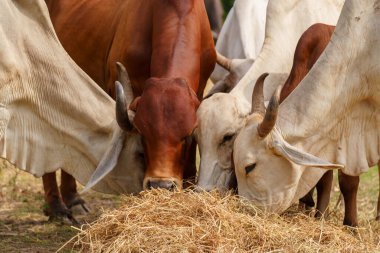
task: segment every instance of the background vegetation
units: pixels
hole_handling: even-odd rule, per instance
[[[235,0],[221,0],[222,3],[225,11],[225,17],[229,11],[232,7]]]

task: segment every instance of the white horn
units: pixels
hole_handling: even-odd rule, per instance
[[[232,60],[222,55],[218,52],[216,52],[217,56],[216,61],[219,65],[228,71],[232,70],[231,69]]]

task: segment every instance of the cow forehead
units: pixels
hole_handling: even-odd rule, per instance
[[[189,116],[195,116],[195,113],[198,106],[197,98],[195,94],[183,79],[177,79],[173,80],[169,79],[160,79],[160,82],[149,83],[146,87],[141,97],[139,107],[145,107],[151,111],[159,112],[160,113],[151,116],[165,117],[168,121],[175,116],[183,115],[181,116],[185,118],[173,118],[176,120],[184,120],[189,118]]]
[[[234,150],[237,150],[234,153],[236,163],[240,163],[246,160],[248,155],[256,154],[260,150],[268,148],[268,142],[270,142],[271,134],[269,134],[266,138],[262,138],[258,136],[257,127],[260,123],[262,119],[262,115],[254,114],[248,117],[247,121],[247,125],[241,129],[235,141],[234,146]],[[248,150],[250,152],[245,152]]]
[[[243,124],[245,116],[240,112],[238,103],[235,97],[234,97],[229,94],[217,93],[202,102],[197,112],[199,132],[197,132],[201,134],[203,133],[208,135],[211,134],[223,133],[230,130],[233,131],[238,127]]]
[[[142,96],[149,99],[153,101],[181,101],[190,103],[194,103],[196,99],[195,93],[189,86],[186,80],[181,78],[149,78],[146,82]]]
[[[198,117],[200,122],[205,123],[210,121],[219,120],[218,123],[223,122],[225,118],[228,121],[233,118],[237,118],[237,115],[235,103],[233,99],[226,99],[224,94],[216,94],[211,97],[203,101],[200,106],[197,112]]]
[[[194,92],[190,89],[184,80],[176,79],[158,79],[153,82],[148,82],[141,97],[138,104],[134,123],[143,134],[162,135],[171,135],[183,137],[191,133],[196,123],[196,110],[198,106],[198,102]]]

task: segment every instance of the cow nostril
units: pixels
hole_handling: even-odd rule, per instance
[[[172,191],[178,188],[175,182],[171,180],[149,180],[146,185],[147,187],[147,189],[158,189],[158,188],[162,189],[166,189]]]

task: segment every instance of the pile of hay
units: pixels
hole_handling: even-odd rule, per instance
[[[264,214],[248,203],[232,195],[221,196],[217,193],[173,192],[162,190],[145,191],[139,196],[124,197],[121,209],[104,212],[97,221],[89,225],[83,226],[79,234],[73,238],[75,250],[82,252],[369,252],[380,251],[379,240],[379,233],[373,233],[370,228],[352,229],[345,228],[335,221],[318,221],[306,215],[299,213],[289,213],[282,215]]]

